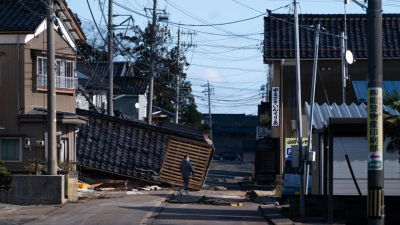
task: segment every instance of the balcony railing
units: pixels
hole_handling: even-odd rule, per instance
[[[76,78],[68,77],[56,76],[56,88],[59,89],[69,89],[76,90],[78,86],[78,79]],[[37,80],[37,87],[46,87],[47,89],[47,75],[38,75]]]

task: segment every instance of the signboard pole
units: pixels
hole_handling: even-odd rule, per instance
[[[312,152],[311,145],[312,125],[313,121],[315,96],[316,76],[317,72],[318,56],[319,42],[320,24],[316,24],[315,44],[314,59],[313,72],[312,81],[312,85],[310,107],[310,117],[309,122],[308,137],[307,141],[308,141],[306,152],[306,156],[305,175],[305,195],[309,194],[308,193],[309,167],[310,167],[309,154],[311,150]]]
[[[295,23],[294,27],[295,37],[295,47],[296,69],[296,83],[297,105],[297,131],[299,143],[299,153],[300,165],[304,165],[303,149],[302,142],[302,121],[301,98],[301,84],[300,61],[299,31],[298,10],[298,4],[297,0],[294,0],[294,19]],[[304,188],[304,166],[300,166],[298,171],[300,175],[300,210],[301,218],[305,218],[305,211]]]
[[[367,28],[368,40],[367,44],[368,50],[368,118],[367,122],[368,158],[368,193],[367,210],[368,224],[384,224],[384,180],[383,157],[383,134],[382,101],[382,81],[383,77],[382,72],[382,4],[381,0],[368,0],[367,19]]]

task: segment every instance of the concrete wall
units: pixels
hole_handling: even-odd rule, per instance
[[[64,192],[64,176],[60,175],[13,175],[13,184],[12,191],[6,192],[7,191],[0,192],[0,203],[12,204],[21,205],[44,205],[61,204],[65,203]]]

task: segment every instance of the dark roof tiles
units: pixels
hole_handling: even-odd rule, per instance
[[[39,25],[46,17],[46,7],[44,1],[38,0],[24,0],[20,1],[14,0],[0,0],[0,31],[25,31],[28,33],[33,33]]]
[[[300,58],[314,58],[314,46],[315,38],[314,32],[309,26],[319,24],[325,29],[320,36],[319,58],[341,58],[340,53],[340,48],[341,42],[339,37],[344,29],[344,15],[338,14],[304,14],[299,15],[300,21]],[[295,19],[285,14],[273,14],[264,18],[264,61],[271,59],[288,59],[295,58],[294,31],[293,24]],[[366,14],[347,14],[347,34],[348,38],[347,43],[348,49],[351,50],[355,58],[367,58],[367,19]],[[383,42],[383,57],[400,57],[400,14],[383,14],[382,28],[383,32],[382,36]]]
[[[132,63],[128,62],[114,62],[113,66],[114,84],[114,94],[143,94],[146,92],[148,84],[148,80],[144,78],[140,77],[134,76]],[[108,73],[108,63],[103,62],[98,64],[94,63],[89,63],[85,64],[77,63],[77,71],[82,74],[90,78],[87,79],[79,79],[79,84],[88,89],[95,90],[106,90],[108,87],[108,81],[107,77]]]
[[[230,134],[256,134],[256,127],[259,121],[259,117],[257,116],[241,114],[212,114],[212,123],[213,133]],[[208,121],[208,114],[204,114],[204,120]]]

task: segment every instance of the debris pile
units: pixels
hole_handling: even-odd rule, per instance
[[[165,200],[165,202],[172,204],[191,204],[208,205],[212,205],[231,206],[242,206],[242,203],[240,202],[234,202],[224,199],[216,199],[208,198],[205,196],[204,196],[196,201],[189,201],[171,200]]]

